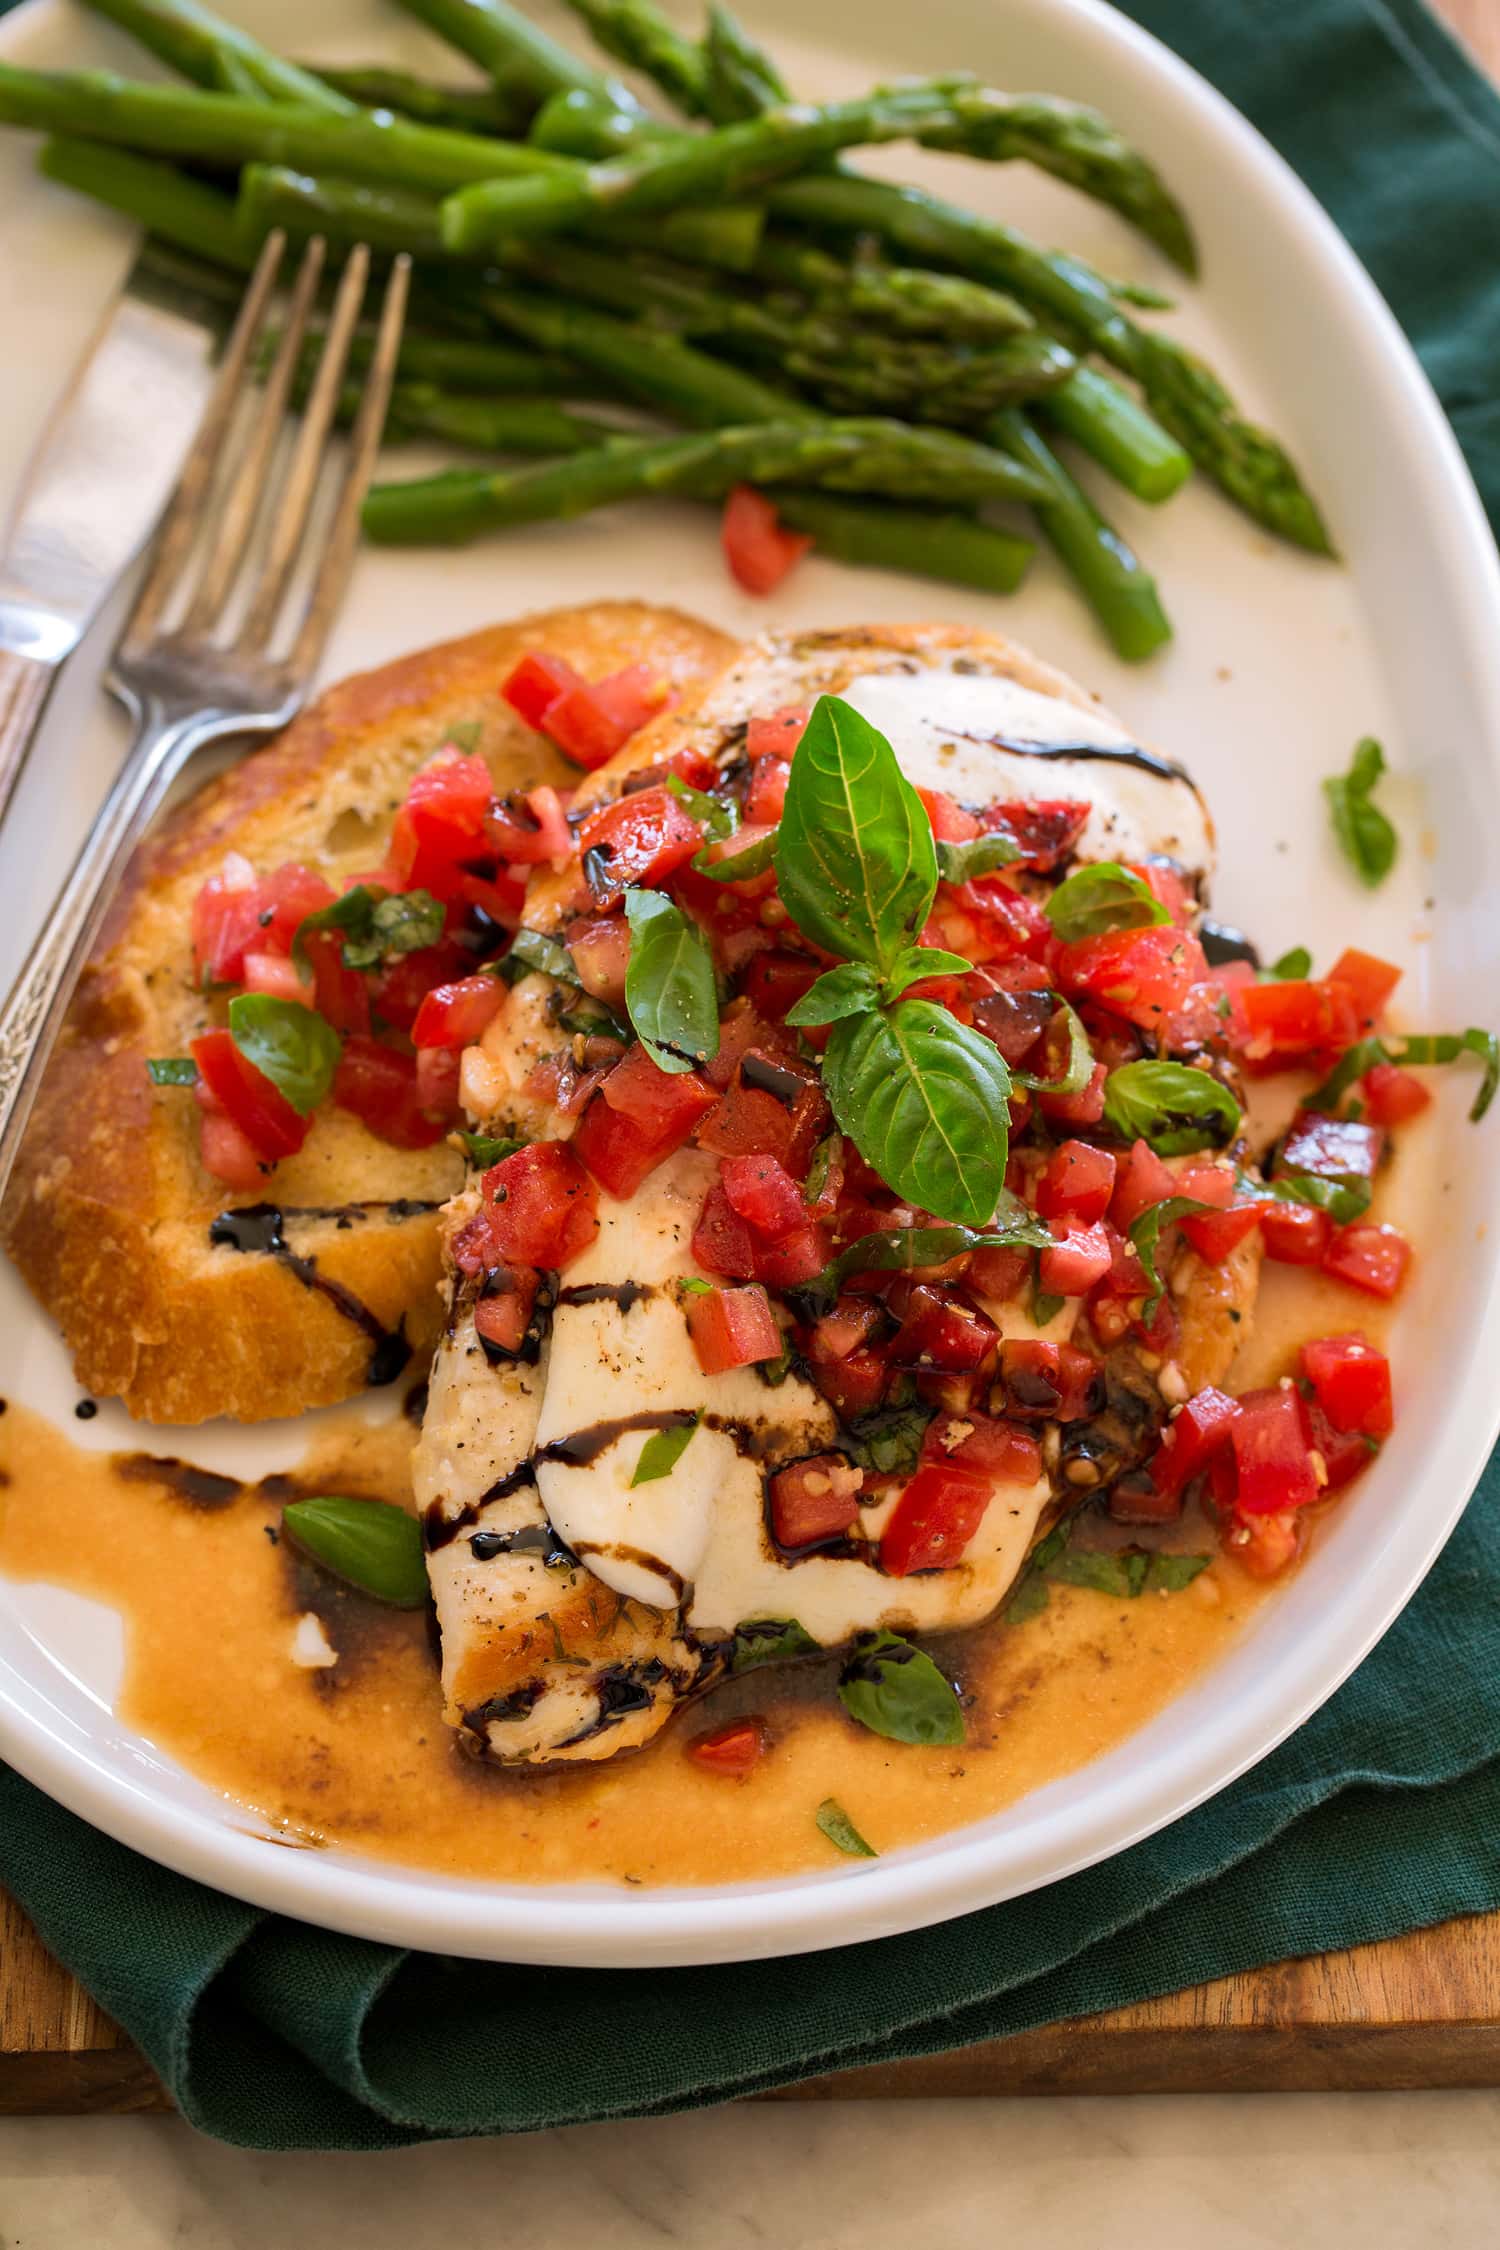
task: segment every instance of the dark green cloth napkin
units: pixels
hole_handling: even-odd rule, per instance
[[[608,1973],[479,1966],[338,1938],[258,1912],[148,1865],[0,1769],[0,1874],[53,1948],[147,2052],[192,2122],[225,2140],[261,2148],[387,2147],[427,2137],[489,2133],[700,2106],[837,2067],[918,2055],[1115,2005],[1271,1960],[1355,1943],[1500,1904],[1500,1458],[1422,1592],[1357,1675],[1296,1736],[1231,1790],[1133,1851],[1034,1896],[899,1940],[747,1967]],[[1500,102],[1414,0],[1137,0],[1128,11],[1217,83],[1290,158],[1352,239],[1413,338],[1456,424],[1494,521],[1500,520],[1500,262],[1493,253],[1500,200]]]

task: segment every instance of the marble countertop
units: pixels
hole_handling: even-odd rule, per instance
[[[9,2250],[304,2250],[399,2250],[448,2240],[464,2250],[657,2249],[666,2242],[703,2250],[974,2250],[998,2241],[1057,2250],[1299,2250],[1475,2250],[1495,2241],[1500,2200],[1500,2092],[1439,2093],[796,2104],[735,2107],[665,2120],[578,2128],[521,2139],[440,2145],[386,2155],[250,2155],[201,2140],[177,2119],[81,2118],[0,2122],[0,2247]]]

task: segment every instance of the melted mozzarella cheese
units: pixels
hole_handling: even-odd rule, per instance
[[[885,672],[857,678],[843,690],[844,698],[886,736],[909,780],[979,806],[1004,798],[1030,800],[1072,795],[1094,807],[1078,848],[1082,859],[1138,860],[1151,853],[1165,854],[1191,871],[1208,870],[1213,860],[1211,826],[1197,791],[1186,777],[1120,758],[1041,756],[1026,747],[1085,745],[1104,751],[1130,751],[1131,738],[1098,711],[993,675],[924,668],[920,673]]]

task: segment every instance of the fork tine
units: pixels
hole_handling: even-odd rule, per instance
[[[411,258],[403,252],[394,262],[387,286],[375,343],[352,436],[343,485],[304,617],[291,652],[290,666],[295,678],[308,678],[316,664],[347,585],[359,534],[361,508],[381,439],[397,364],[410,284]]]
[[[321,276],[325,252],[324,239],[315,236],[307,245],[272,368],[266,382],[251,436],[224,499],[216,506],[217,522],[212,548],[205,559],[200,583],[178,629],[184,633],[207,631],[215,621],[235,580],[267,488],[267,474],[281,428],[312,301]]]
[[[269,549],[257,588],[234,646],[242,653],[264,648],[270,639],[295,566],[314,496],[329,431],[334,416],[351,338],[358,318],[368,274],[371,253],[360,243],[350,254],[339,285],[323,351],[277,508]]]
[[[224,435],[240,395],[246,368],[272,291],[285,243],[285,235],[278,229],[267,237],[233,328],[210,400],[160,531],[154,559],[123,632],[118,652],[127,659],[139,653],[153,636],[199,527],[201,507],[220,455]]]

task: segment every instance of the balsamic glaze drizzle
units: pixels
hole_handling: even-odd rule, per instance
[[[208,1228],[210,1245],[275,1257],[305,1287],[324,1297],[345,1318],[370,1340],[371,1352],[366,1378],[369,1387],[382,1387],[395,1381],[410,1360],[412,1350],[402,1327],[389,1331],[366,1305],[342,1284],[320,1273],[315,1258],[295,1252],[285,1239],[284,1226],[290,1218],[332,1219],[341,1224],[379,1208],[399,1220],[438,1208],[435,1204],[402,1201],[326,1208],[283,1208],[266,1203],[228,1209],[217,1215]]]
[[[1109,746],[1086,742],[1044,743],[998,734],[990,735],[944,729],[951,739],[972,741],[981,745],[1047,761],[1087,762],[1091,761],[1127,764],[1158,778],[1191,783],[1191,775],[1180,765],[1136,746]]]

